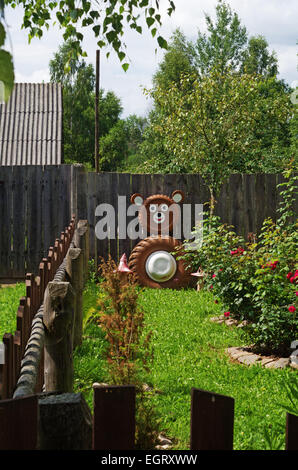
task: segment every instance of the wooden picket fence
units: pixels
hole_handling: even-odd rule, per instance
[[[8,333],[4,334],[2,341],[3,341],[5,350],[4,357],[4,364],[0,364],[0,396],[2,400],[11,398],[13,394],[21,369],[21,363],[30,334],[32,321],[34,317],[37,313],[43,301],[45,290],[49,282],[52,281],[68,250],[75,230],[75,218],[73,217],[68,226],[55,241],[54,245],[50,247],[46,258],[42,258],[39,267],[37,276],[31,273],[26,274],[26,296],[21,298],[20,302],[16,315],[16,330],[14,334]],[[40,392],[43,385],[43,360],[40,365],[39,377],[36,386],[36,392]]]
[[[79,400],[74,400],[66,407],[61,405],[63,401],[63,394],[58,398],[53,397],[49,402],[46,414],[42,409],[43,405],[38,395],[28,396],[16,399],[0,401],[0,450],[33,450],[37,449],[56,450],[105,450],[110,452],[116,450],[126,450],[131,451],[135,449],[135,427],[136,391],[134,386],[105,386],[98,384],[94,384],[93,419],[86,418],[86,403],[82,405],[81,416],[76,412],[78,425],[82,430],[82,438],[80,438],[80,428],[75,430],[75,437],[78,448],[73,445],[74,410],[71,405]],[[233,450],[234,416],[234,398],[194,388],[191,392],[190,451],[213,450]],[[286,434],[285,443],[285,450],[298,450],[298,417],[288,413],[285,417]],[[52,428],[52,436],[45,436],[45,430]],[[91,431],[86,430],[86,422]],[[49,422],[45,421],[46,416]]]

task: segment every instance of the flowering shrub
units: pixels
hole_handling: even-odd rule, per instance
[[[264,221],[258,241],[247,242],[235,233],[232,226],[221,223],[219,218],[214,216],[205,218],[203,230],[203,239],[202,246],[196,250],[187,250],[187,241],[184,245],[185,255],[182,255],[195,271],[199,268],[205,272],[205,287],[212,290],[216,297],[221,299],[226,311],[224,315],[229,314],[232,318],[248,321],[248,330],[255,347],[270,353],[289,354],[291,342],[298,339],[298,318],[297,314],[298,304],[297,288],[298,280],[297,248],[298,244],[298,221],[293,219],[294,214],[291,208],[295,197],[297,179],[290,170],[286,175],[289,179],[280,186],[286,188],[281,193],[283,200],[279,207],[280,216],[276,222],[269,218]]]

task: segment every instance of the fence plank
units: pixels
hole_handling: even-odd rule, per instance
[[[286,416],[286,450],[298,450],[298,416],[292,415],[294,414],[287,413]]]
[[[110,195],[109,202],[114,209],[115,213],[115,229],[114,238],[109,239],[109,252],[112,259],[117,263],[118,259],[119,259],[118,252],[118,216],[117,218],[118,210],[118,193],[119,189],[118,184],[118,174],[116,173],[111,173],[110,178]]]
[[[28,396],[23,398],[4,400],[0,401],[0,450],[35,450],[37,445],[37,431],[38,409],[38,400],[37,396]]]
[[[13,229],[12,243],[13,247],[12,254],[12,260],[14,273],[16,277],[21,278],[25,270],[25,239],[26,231],[25,222],[26,200],[26,193],[27,189],[26,180],[26,172],[20,165],[13,168],[13,215],[12,219]]]
[[[2,398],[11,398],[13,393],[13,359],[14,355],[13,344],[13,335],[10,333],[5,333],[3,336],[3,342],[5,346],[5,361],[3,371],[3,381]]]
[[[121,227],[121,231],[118,232],[118,242],[119,258],[125,253],[128,258],[131,251],[130,245],[130,240],[127,234],[127,228],[128,220],[131,220],[127,216],[127,209],[131,204],[130,200],[131,194],[130,186],[131,174],[118,174],[118,189],[119,187],[118,194],[122,197],[120,201],[120,208],[118,205],[119,213],[119,217],[123,220],[125,215],[126,221],[125,227]],[[118,227],[120,222],[118,219]],[[126,238],[119,238],[124,236]]]
[[[42,235],[43,231],[42,226],[42,174],[41,167],[37,166],[28,166],[27,210],[27,238],[28,236],[27,245],[26,270],[37,274],[39,262],[44,255],[43,252],[43,244]]]
[[[12,167],[0,166],[0,218],[1,222],[0,227],[0,277],[7,278],[13,275],[13,271],[10,264],[11,254],[11,227],[12,205]]]
[[[233,398],[205,391],[198,389],[192,388],[191,395],[191,442],[190,446],[191,450],[233,450],[233,434],[234,412],[234,400]]]
[[[110,203],[110,184],[111,178],[110,173],[101,173],[97,175],[97,206],[103,203]],[[97,247],[97,253],[98,259],[102,257],[107,259],[109,251],[109,240],[106,238],[102,240],[96,239]],[[95,221],[95,226],[99,220],[97,215]],[[78,218],[82,219],[84,217],[79,217],[78,213]],[[107,231],[107,226],[103,228]],[[103,214],[104,217],[107,214]]]
[[[96,173],[93,172],[88,174],[88,209],[87,207],[88,212],[87,216],[89,224],[90,236],[90,244],[89,242],[90,256],[91,258],[97,260],[97,254],[96,245],[97,247],[95,236],[95,212],[97,204],[96,195],[98,176]]]
[[[133,450],[135,438],[135,386],[102,386],[95,384],[93,385],[94,395],[93,437],[93,450]]]

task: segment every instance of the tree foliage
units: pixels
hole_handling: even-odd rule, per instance
[[[157,99],[163,89],[166,95],[169,89],[177,90],[177,107],[183,98],[181,94],[182,82],[185,101],[195,94],[196,82],[203,83],[212,82],[212,75],[215,70],[221,77],[221,83],[227,78],[227,86],[230,82],[231,74],[239,78],[239,91],[235,80],[235,92],[240,92],[242,77],[251,75],[253,84],[257,76],[260,84],[254,91],[258,97],[258,113],[251,124],[254,134],[249,147],[250,156],[242,152],[236,153],[232,164],[234,172],[281,172],[288,162],[288,152],[290,144],[290,125],[293,107],[289,102],[290,88],[281,80],[277,78],[278,64],[275,52],[270,52],[266,39],[261,35],[249,38],[246,28],[242,25],[238,16],[225,1],[219,0],[216,6],[215,18],[205,15],[207,30],[206,34],[198,33],[197,41],[190,42],[180,30],[175,31],[169,43],[168,49],[153,78],[153,87],[151,95],[154,102],[154,108],[149,117],[149,123],[142,146],[147,157],[142,167],[145,171],[162,172],[183,172],[196,171],[183,155],[174,154],[165,140],[165,122],[167,122],[167,107],[165,102]],[[210,90],[209,117],[214,131],[222,127],[222,118],[218,113],[212,114],[211,109],[216,108],[218,95]],[[185,134],[184,122],[180,122],[180,136],[182,142]],[[280,112],[276,112],[276,102],[281,104]],[[188,80],[180,80],[188,74]],[[212,104],[211,99],[216,100]]]
[[[242,74],[227,69],[223,75],[220,70],[215,68],[207,75],[200,77],[185,76],[180,82],[178,87],[174,82],[168,90],[157,88],[153,93],[161,114],[161,119],[155,126],[157,130],[164,139],[165,146],[172,156],[172,160],[179,166],[183,165],[186,171],[200,173],[203,177],[210,190],[212,208],[217,193],[222,183],[236,168],[242,172],[254,170],[262,167],[262,141],[257,137],[261,125],[265,126],[269,122],[286,121],[290,115],[290,102],[279,95],[270,96],[270,100],[260,94],[260,89],[264,84],[264,80],[258,75]]]
[[[73,52],[78,56],[85,55],[82,45],[86,29],[92,30],[96,43],[99,48],[110,46],[117,54],[122,63],[126,56],[126,46],[123,39],[126,24],[138,33],[142,35],[142,19],[145,18],[146,27],[151,31],[152,36],[157,38],[158,45],[162,48],[167,48],[166,40],[157,32],[162,23],[159,5],[159,0],[152,1],[146,0],[103,0],[94,2],[87,0],[76,2],[72,0],[49,1],[45,0],[4,0],[5,5],[15,8],[18,4],[24,8],[23,27],[29,32],[29,40],[35,37],[41,38],[46,30],[48,30],[53,19],[63,31],[63,37],[65,41],[71,39]],[[173,0],[168,0],[167,14],[171,15],[175,7]],[[129,63],[123,63],[122,68],[127,71]]]
[[[65,65],[68,60],[69,54],[72,50],[71,42],[68,41],[60,46],[58,51],[50,62],[50,75],[51,81],[63,84],[63,113],[64,135],[64,155],[65,161],[70,162],[90,163],[93,167],[94,159],[94,147],[95,113],[94,109],[95,97],[94,89],[95,83],[95,74],[93,64],[87,64],[84,59],[79,59],[76,55],[72,56],[67,71]],[[109,91],[106,94],[102,88],[99,95],[99,104],[100,128],[99,137],[105,136],[118,121],[122,110],[121,101],[113,92]]]
[[[216,6],[216,20],[212,21],[211,15],[205,14],[205,18],[208,34],[202,34],[199,30],[197,40],[195,46],[195,62],[197,70],[202,74],[208,74],[212,69],[216,68],[223,74],[229,67],[237,71],[242,63],[244,51],[247,43],[247,32],[245,26],[242,26],[239,18],[236,12],[233,12],[228,4],[221,0],[219,0]]]
[[[3,48],[6,38],[6,31],[4,25],[4,9],[3,0],[0,3],[0,102],[2,101],[7,102],[13,88],[14,80],[14,68],[11,54]]]

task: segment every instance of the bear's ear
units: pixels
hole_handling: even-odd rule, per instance
[[[173,190],[172,196],[171,196],[174,202],[177,203],[181,203],[184,199],[184,195],[183,191],[179,190],[175,190],[174,192]]]
[[[138,193],[136,193],[132,195],[130,199],[131,203],[134,204],[138,206],[142,206],[143,202],[143,197]]]

